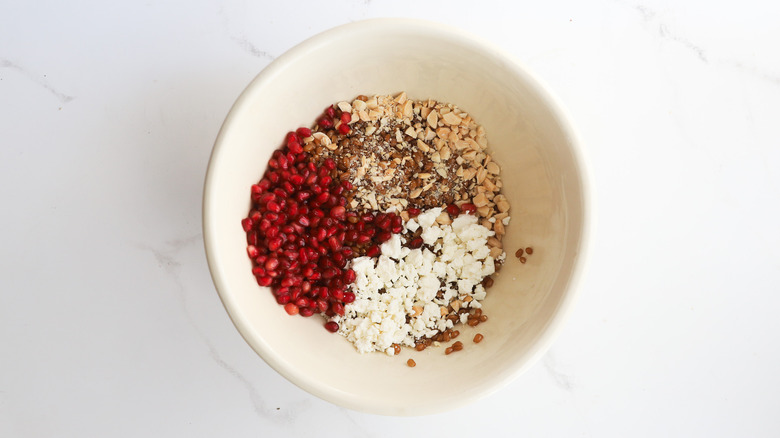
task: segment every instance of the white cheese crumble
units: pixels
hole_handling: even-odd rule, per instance
[[[454,219],[450,225],[440,225],[435,221],[443,209],[433,208],[406,222],[405,228],[412,233],[421,227],[423,242],[434,249],[436,253],[427,248],[411,249],[403,246],[404,238],[397,234],[380,246],[381,254],[378,258],[361,257],[351,260],[350,267],[356,272],[356,280],[350,287],[356,297],[355,301],[345,306],[345,315],[332,318],[339,324],[339,333],[353,343],[359,352],[383,351],[390,355],[394,354],[393,343],[413,347],[416,339],[432,336],[453,326],[452,321],[446,319],[448,305],[454,299],[462,300],[471,296],[471,302],[464,302],[462,306],[479,308],[486,293],[481,283],[484,277],[495,273],[495,261],[489,254],[487,239],[496,233],[477,223],[476,216],[463,214]],[[462,313],[460,322],[465,322],[467,315]],[[436,297],[441,290],[442,297]]]

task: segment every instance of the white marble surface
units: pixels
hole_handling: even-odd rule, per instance
[[[30,2],[3,1],[0,7],[0,220],[0,437],[227,437],[288,436],[380,437],[462,435],[546,437],[602,436],[780,436],[780,285],[780,177],[775,169],[780,163],[780,31],[778,2],[643,1],[617,0],[535,2],[506,7],[507,2],[336,0],[325,2]],[[243,87],[274,58],[305,38],[338,24],[374,16],[405,16],[435,19],[481,35],[513,53],[552,87],[570,112],[585,144],[594,182],[597,224],[589,270],[575,312],[551,350],[532,370],[493,395],[459,411],[422,418],[379,417],[345,410],[308,395],[276,374],[244,343],[223,309],[209,277],[202,246],[200,212],[202,183],[210,150],[224,116]]]

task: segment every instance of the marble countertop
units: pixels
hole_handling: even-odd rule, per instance
[[[545,437],[706,436],[780,436],[780,285],[780,189],[778,125],[780,118],[780,3],[751,1],[739,3],[612,0],[539,2],[506,6],[507,2],[336,0],[325,2],[6,2],[0,10],[0,226],[0,437],[220,437],[292,436],[379,437],[461,435]],[[589,265],[573,315],[550,351],[531,370],[491,396],[453,412],[418,418],[383,417],[345,410],[307,394],[278,375],[248,347],[230,321],[212,285],[203,251],[200,212],[203,180],[211,147],[226,113],[245,85],[277,56],[308,37],[339,24],[379,16],[408,16],[441,21],[477,34],[513,53],[550,86],[568,109],[584,143],[593,178],[596,227]]]

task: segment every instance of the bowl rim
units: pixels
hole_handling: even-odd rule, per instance
[[[337,26],[316,34],[299,43],[274,60],[258,73],[243,90],[229,110],[216,138],[208,163],[203,187],[202,210],[202,230],[207,262],[212,280],[225,310],[236,328],[246,342],[269,366],[289,381],[305,391],[331,403],[354,410],[373,414],[413,416],[434,414],[452,410],[486,397],[506,386],[534,365],[549,349],[561,331],[575,304],[586,268],[593,229],[592,217],[593,201],[592,184],[588,163],[582,152],[582,142],[571,121],[571,117],[559,99],[542,80],[537,77],[514,55],[483,38],[458,28],[434,21],[406,18],[371,18]],[[236,306],[229,295],[216,255],[217,242],[211,219],[215,195],[212,191],[210,183],[220,158],[224,138],[236,117],[255,89],[270,81],[296,59],[317,48],[322,42],[346,33],[369,30],[376,32],[397,29],[402,26],[422,29],[448,38],[455,44],[463,43],[477,46],[504,61],[506,66],[525,81],[543,100],[565,136],[569,139],[568,147],[577,170],[581,189],[582,213],[581,233],[567,288],[557,308],[528,352],[527,359],[513,370],[473,391],[469,397],[439,402],[417,412],[400,412],[398,406],[375,400],[369,401],[343,392],[335,393],[311,378],[306,378],[289,370],[264,344],[249,336],[250,330],[247,322],[239,318],[233,310]]]

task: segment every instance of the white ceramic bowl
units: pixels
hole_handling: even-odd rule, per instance
[[[206,252],[213,280],[230,317],[246,341],[269,365],[299,387],[330,402],[357,410],[386,415],[421,415],[449,410],[491,393],[523,372],[546,351],[572,303],[574,280],[581,271],[588,210],[587,193],[577,142],[563,112],[540,83],[510,56],[487,43],[446,26],[416,20],[380,19],[349,24],[324,32],[291,49],[264,69],[242,93],[226,118],[213,150],[204,189],[203,221]],[[322,317],[289,317],[268,290],[257,286],[245,251],[246,241],[240,222],[250,208],[249,187],[261,178],[271,152],[282,144],[286,131],[311,124],[327,105],[363,94],[394,94],[401,91],[416,99],[430,98],[458,105],[484,126],[496,161],[501,163],[505,192],[511,203],[512,220],[504,241],[509,258],[483,304],[490,320],[477,328],[486,338],[478,345],[471,344],[475,329],[461,328],[465,350],[446,357],[442,348],[429,348],[420,353],[407,348],[395,358],[380,353],[361,355],[344,338],[324,331]],[[513,255],[517,248],[531,246],[536,250],[523,265]],[[405,364],[410,356],[418,363],[414,369]]]

